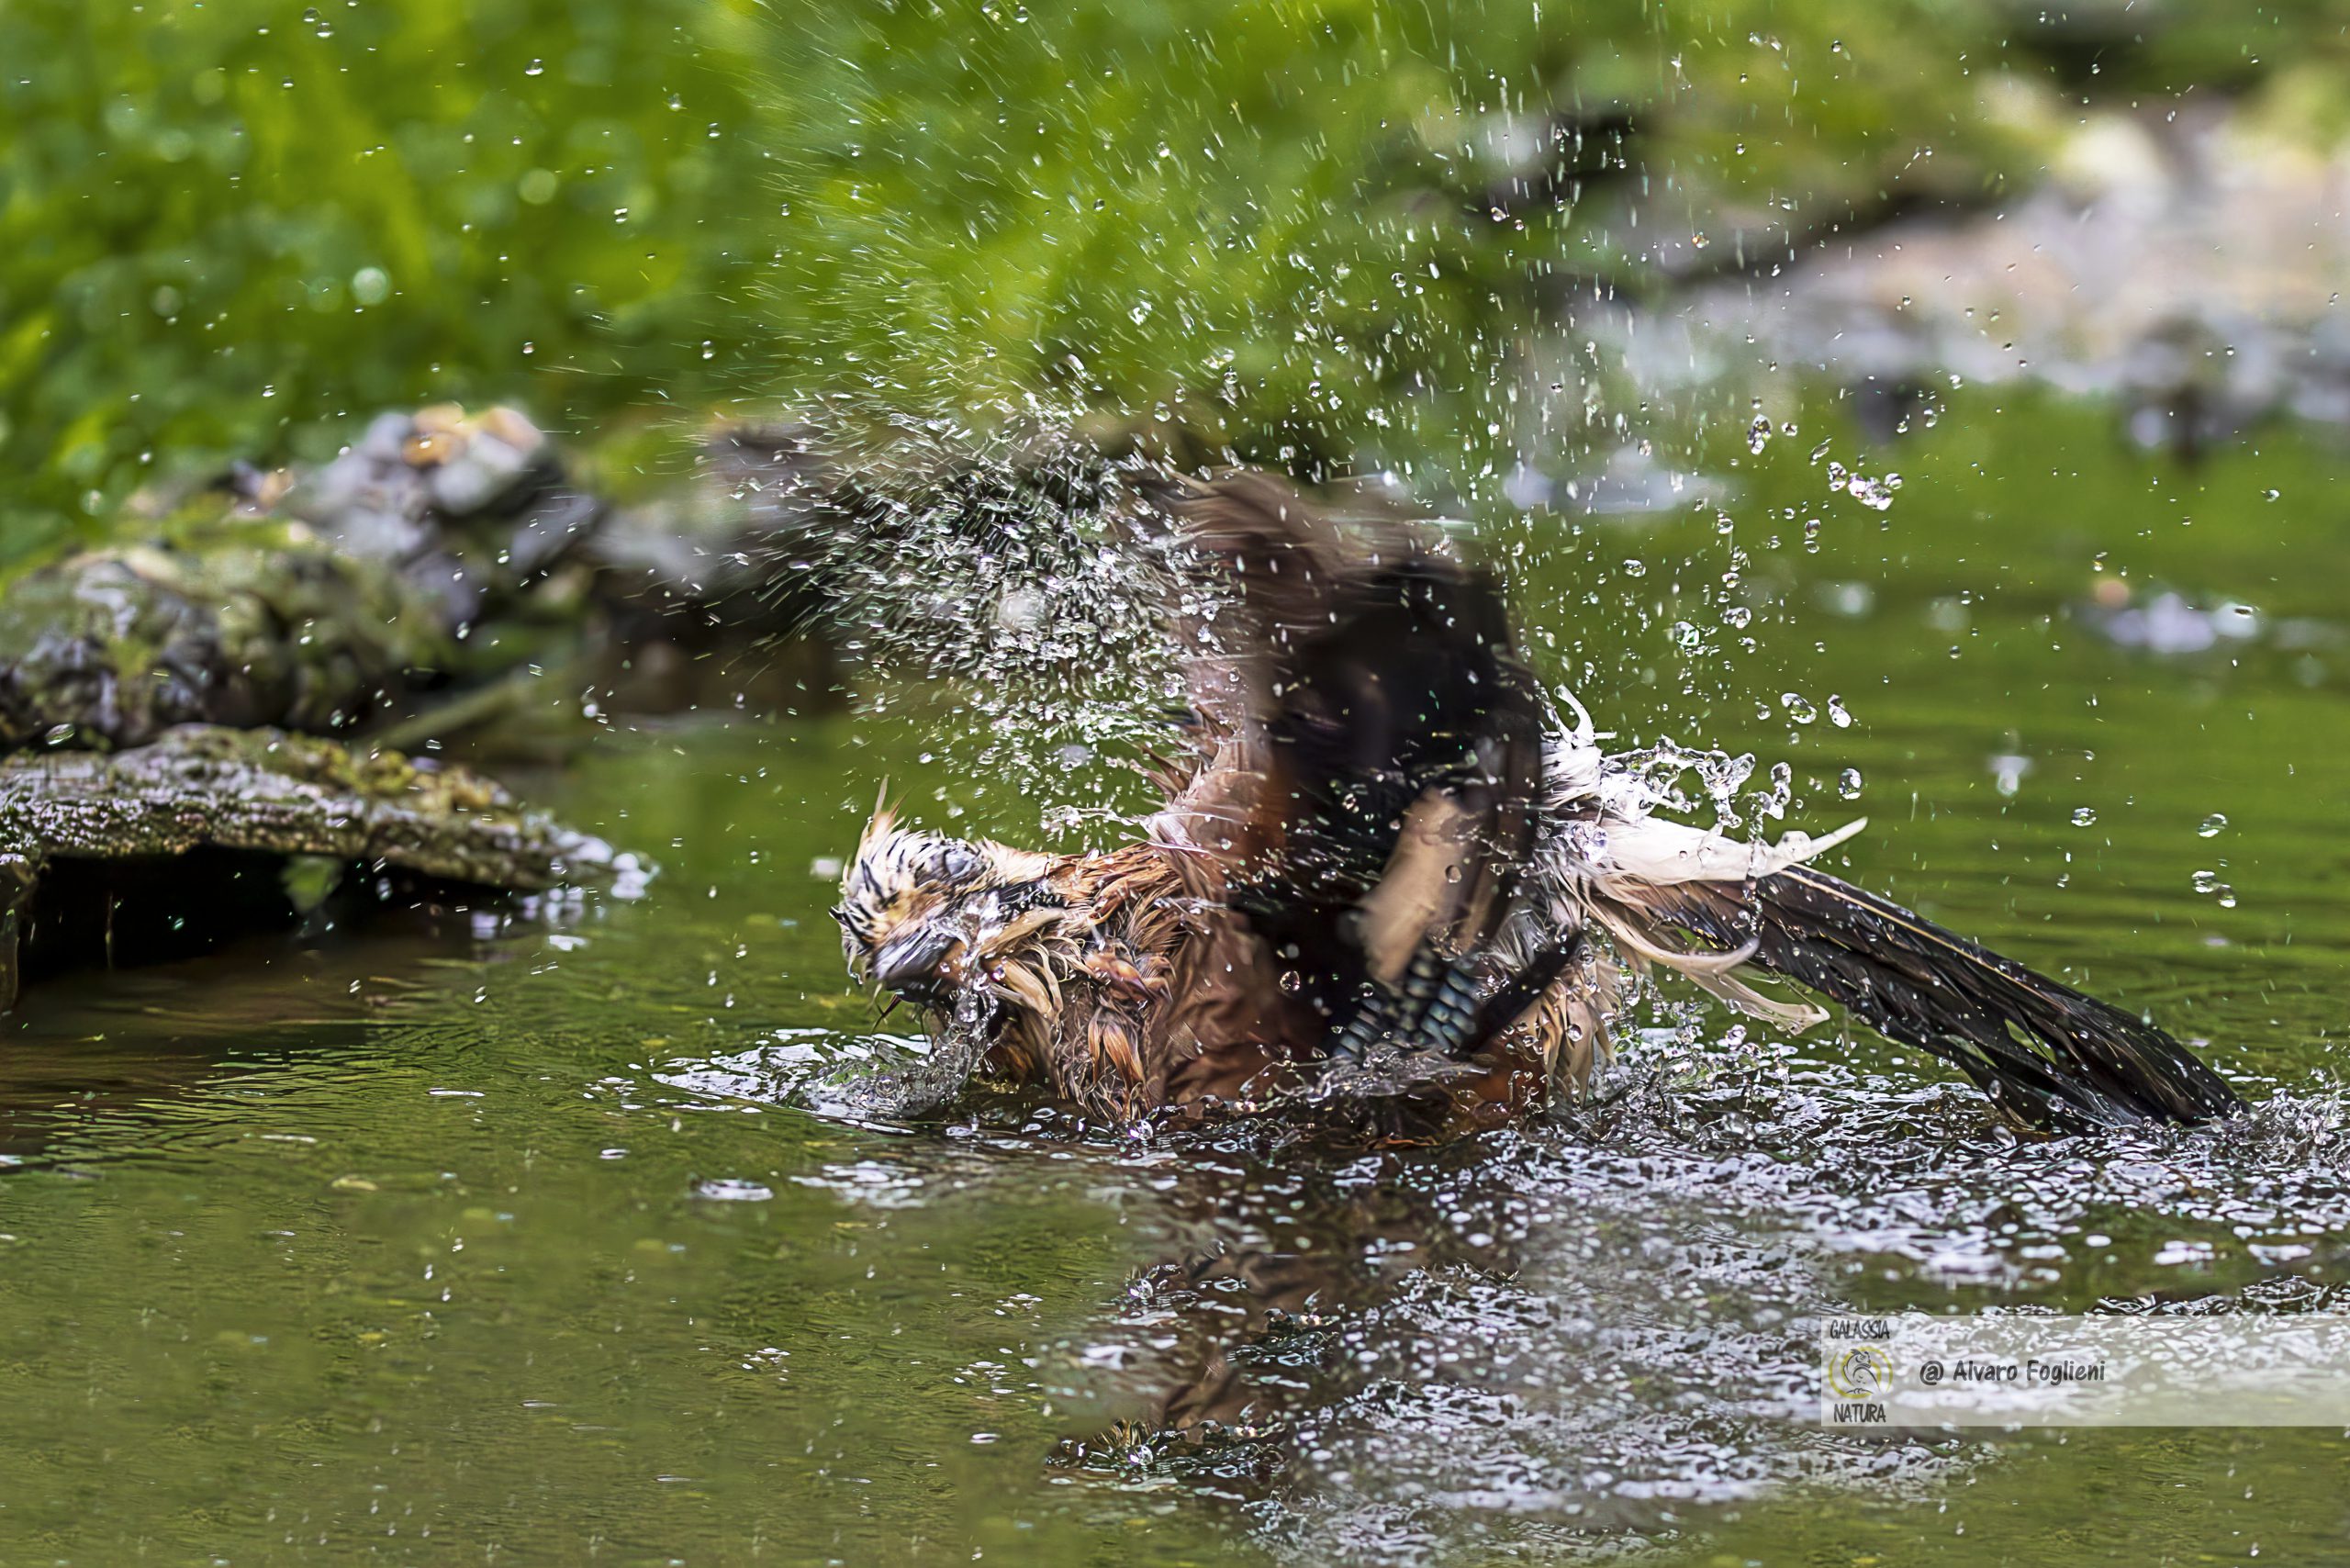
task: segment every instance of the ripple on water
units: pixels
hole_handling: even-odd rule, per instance
[[[1265,1121],[1122,1139],[1015,1101],[981,1101],[951,1139],[892,1140],[904,1158],[838,1162],[802,1177],[865,1207],[916,1201],[933,1156],[971,1175],[1042,1141],[1073,1147],[1146,1248],[1133,1285],[1058,1349],[1053,1381],[1125,1415],[1114,1428],[1072,1433],[1057,1462],[1116,1486],[1187,1491],[1242,1511],[1265,1547],[1299,1561],[1405,1562],[1511,1547],[1597,1551],[1683,1533],[1727,1507],[1797,1486],[1906,1495],[1993,1458],[1978,1438],[1827,1431],[1817,1425],[1816,1319],[1845,1311],[2339,1312],[2350,1210],[2350,1097],[2328,1087],[2277,1094],[2230,1126],[2199,1131],[2143,1129],[2027,1144],[2000,1130],[1965,1087],[1896,1081],[1797,1047],[1740,1046],[1734,1066],[1693,1072],[1686,1053],[1651,1035],[1579,1106],[1544,1124],[1429,1151],[1331,1148]],[[708,1062],[673,1064],[662,1081],[694,1096],[789,1099],[909,1044],[800,1032],[771,1046]]]

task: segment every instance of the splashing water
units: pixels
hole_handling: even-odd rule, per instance
[[[1295,1127],[1261,1118],[1134,1140],[1071,1126],[1049,1108],[995,1102],[967,1128],[1002,1162],[1053,1150],[1095,1192],[1119,1192],[1126,1225],[1159,1259],[1045,1360],[1049,1382],[1081,1385],[1134,1423],[1106,1433],[1072,1429],[1062,1462],[1077,1476],[1237,1500],[1259,1543],[1283,1561],[1395,1564],[1510,1547],[1584,1555],[1677,1535],[1795,1485],[1908,1496],[1948,1481],[1997,1452],[1989,1438],[1821,1431],[1815,1321],[1904,1294],[1953,1297],[1978,1311],[2079,1310],[2075,1270],[2096,1259],[2104,1312],[2338,1311],[2340,1288],[2287,1270],[2342,1258],[2350,1218],[2350,1108],[2337,1091],[2280,1095],[2232,1125],[2198,1132],[2147,1129],[2023,1144],[1998,1128],[1964,1086],[1905,1082],[1848,1060],[1834,1044],[1729,1038],[1692,1028],[1641,1031],[1588,1099],[1549,1124],[1406,1154],[1319,1147]],[[674,1063],[663,1081],[693,1096],[773,1090],[754,1054],[719,1064]],[[936,1157],[911,1145],[904,1179],[867,1183],[884,1204]]]
[[[1065,833],[1119,817],[1113,779],[1091,765],[1098,757],[1149,758],[1169,748],[1183,688],[1168,624],[1199,590],[1183,575],[1181,555],[1134,487],[1141,466],[1114,460],[1074,432],[1074,417],[1029,409],[988,429],[901,418],[877,422],[831,411],[839,434],[799,427],[778,431],[724,475],[765,536],[772,582],[817,600],[814,616],[870,678],[858,695],[874,716],[907,709],[974,796],[995,783],[1040,805],[1048,830]]]

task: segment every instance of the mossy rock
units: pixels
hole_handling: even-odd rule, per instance
[[[47,740],[105,749],[141,746],[179,723],[265,724],[329,732],[353,723],[444,659],[451,646],[445,628],[398,574],[380,563],[341,556],[321,545],[289,537],[272,546],[233,542],[200,551],[140,546],[84,554],[28,576],[0,598],[0,751]]]

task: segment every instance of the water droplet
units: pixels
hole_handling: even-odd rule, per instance
[[[1845,487],[1852,497],[1874,510],[1883,511],[1890,509],[1893,494],[1901,487],[1902,481],[1899,474],[1887,474],[1880,479],[1874,479],[1853,473],[1846,479]],[[1835,479],[1831,464],[1831,488],[1835,487]]]
[[[2214,812],[2205,818],[2198,827],[2198,836],[2208,839],[2216,836],[2227,827],[2228,820],[2223,813]]]
[[[1784,692],[1780,698],[1780,703],[1793,722],[1798,724],[1808,725],[1816,721],[1818,712],[1814,705],[1799,694],[1793,692]]]
[[[1848,801],[1858,799],[1862,793],[1863,786],[1863,776],[1857,768],[1846,767],[1841,773],[1838,785],[1838,791],[1841,798]]]
[[[2075,826],[2087,827],[2094,825],[2098,818],[2094,808],[2084,806],[2076,808],[2072,812],[2070,820]]]
[[[1279,980],[1280,987],[1284,992],[1294,994],[1303,990],[1304,982],[1302,975],[1293,969],[1281,972]]]
[[[1841,695],[1831,694],[1827,702],[1827,712],[1830,722],[1836,728],[1849,728],[1852,722],[1852,717],[1841,702]]]
[[[525,68],[525,75],[534,77],[543,74],[544,67],[543,59],[532,59]]]

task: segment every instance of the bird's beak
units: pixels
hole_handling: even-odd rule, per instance
[[[953,931],[927,928],[891,940],[874,956],[874,977],[884,989],[918,1006],[930,1006],[944,999],[952,983],[951,962],[962,946],[961,938]]]

